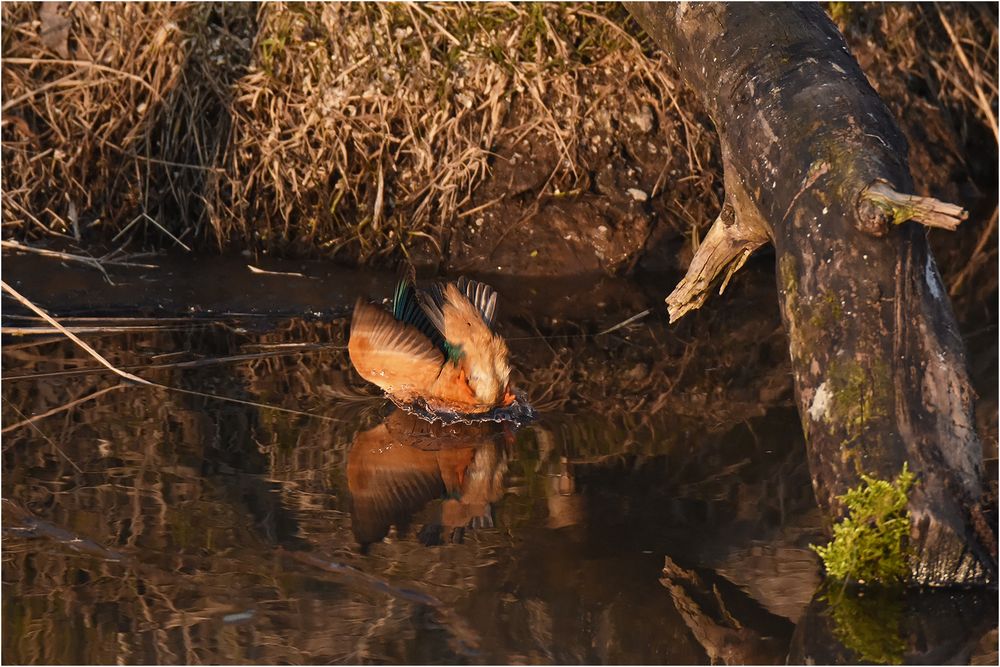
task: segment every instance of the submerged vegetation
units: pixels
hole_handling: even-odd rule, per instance
[[[862,474],[862,483],[840,497],[848,513],[845,519],[833,527],[833,539],[828,545],[812,547],[822,559],[828,576],[840,580],[853,580],[859,583],[895,583],[903,580],[909,572],[907,539],[910,525],[910,515],[907,509],[908,494],[915,480],[915,475],[904,462],[903,470],[893,483]]]

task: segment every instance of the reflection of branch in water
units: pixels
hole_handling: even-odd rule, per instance
[[[191,360],[153,364],[139,364],[115,367],[120,371],[148,371],[152,372],[169,369],[188,369],[288,356],[299,355],[303,354],[303,343],[294,349],[232,355],[220,357],[208,357]],[[95,375],[112,372],[108,367],[90,366],[76,369],[21,375],[13,375],[4,379],[13,381],[82,375]],[[347,349],[343,346],[332,346],[325,344],[314,344],[312,349],[324,351]],[[172,329],[158,329],[159,332],[176,331],[188,331],[190,327]]]
[[[79,347],[109,370],[127,381],[152,388],[181,393],[275,411],[304,416],[327,421],[341,421],[328,416],[267,404],[192,390],[173,387],[150,381],[120,369],[114,365],[92,347],[68,330],[43,310],[9,286],[6,282],[0,281],[0,287],[14,298],[68,338]]]
[[[75,551],[107,560],[119,562],[126,560],[125,555],[107,548],[88,538],[81,537],[67,530],[36,517],[7,498],[2,500],[4,528],[5,532],[15,533],[22,537],[36,537],[50,539]]]
[[[136,597],[145,608],[145,618],[154,627],[166,629],[175,626],[183,626],[221,616],[229,607],[221,606],[208,613],[203,609],[193,614],[175,606],[169,595],[153,589],[160,570],[154,566],[140,562],[125,553],[110,549],[89,538],[82,536],[37,517],[10,500],[2,499],[4,532],[22,537],[47,539],[79,553],[137,568],[145,589],[157,595],[173,615],[173,621],[164,622],[154,618],[143,596],[137,592]],[[479,645],[478,635],[452,610],[436,597],[413,587],[400,586],[345,564],[324,560],[310,554],[278,548],[276,554],[285,555],[305,565],[338,575],[352,583],[410,603],[429,607],[438,622],[450,634],[452,647],[458,654],[469,657],[475,655]]]
[[[349,581],[408,602],[429,607],[434,613],[436,620],[451,636],[452,647],[459,655],[472,656],[477,653],[480,643],[479,637],[465,621],[436,597],[411,587],[401,587],[381,578],[345,564],[325,560],[304,552],[283,551],[291,558],[299,562],[345,578]]]
[[[709,589],[697,573],[681,568],[668,556],[665,561],[661,584],[667,588],[677,610],[697,641],[704,649],[713,665],[719,660],[727,665],[738,664],[777,664],[783,661],[785,649],[780,643],[740,623],[726,606],[718,587],[714,585]]]
[[[18,423],[30,425],[44,439],[79,473],[83,472],[81,468],[50,438],[34,423],[34,419],[26,417],[20,409],[5,397],[2,399],[8,403],[15,412],[23,418],[22,422]]]
[[[96,398],[111,391],[125,387],[125,384],[122,383],[98,390],[49,410],[43,413],[37,414],[11,425],[3,427],[0,433],[6,433],[17,429],[23,426],[28,425],[45,418],[73,408],[81,404]],[[12,404],[15,410],[18,409]]]

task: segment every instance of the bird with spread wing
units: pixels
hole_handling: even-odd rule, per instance
[[[517,400],[510,386],[509,352],[505,341],[493,329],[498,295],[493,288],[481,282],[461,278],[455,282],[433,284],[429,289],[418,289],[411,280],[401,280],[396,287],[391,313],[378,306],[359,300],[354,310],[348,348],[352,363],[362,377],[378,386],[398,405],[423,404],[430,412],[466,415],[483,415],[512,404]]]

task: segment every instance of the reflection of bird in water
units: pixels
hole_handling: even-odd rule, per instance
[[[362,377],[380,387],[396,402],[404,405],[422,401],[431,411],[467,414],[481,414],[516,402],[509,384],[510,368],[506,343],[493,329],[497,293],[487,285],[462,278],[454,283],[436,284],[427,290],[419,290],[408,280],[400,281],[395,291],[391,313],[359,300],[353,315],[348,349],[352,363]]]
[[[434,517],[421,532],[421,540],[428,544],[439,543],[442,527],[459,542],[465,527],[493,527],[492,504],[504,495],[503,477],[506,471],[506,446],[510,431],[493,423],[443,425],[426,421],[397,409],[379,425],[357,434],[348,455],[347,467],[348,487],[352,501],[352,526],[355,537],[363,549],[386,536],[393,524],[401,534],[406,531],[413,517],[433,500],[442,499],[434,508]]]

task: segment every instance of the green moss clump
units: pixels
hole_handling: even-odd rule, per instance
[[[848,516],[833,528],[833,540],[825,546],[811,545],[823,561],[828,576],[841,580],[852,579],[862,583],[870,582],[897,583],[909,574],[907,538],[910,524],[910,515],[907,509],[908,494],[916,477],[905,464],[894,483],[863,475],[861,484],[842,495],[840,499],[848,509]]]

